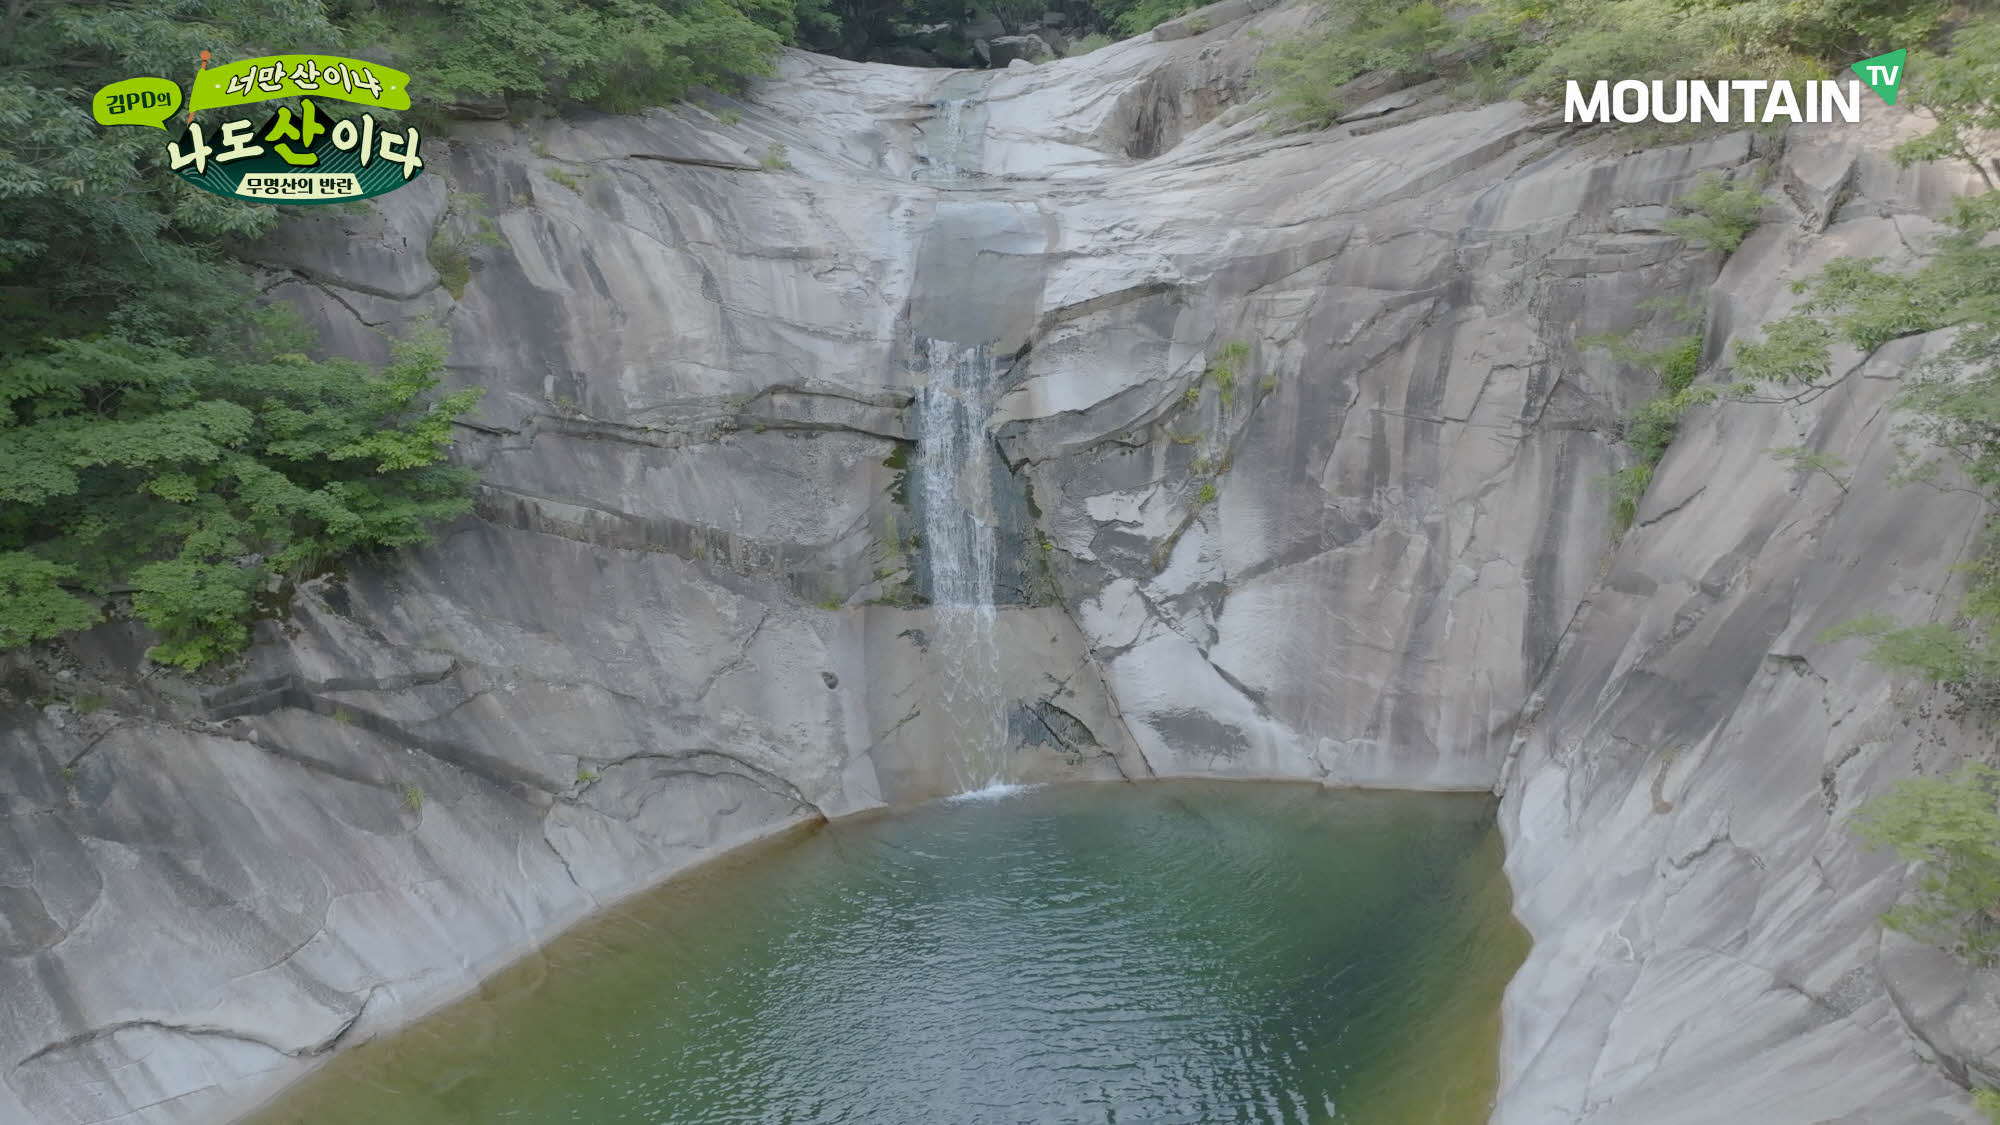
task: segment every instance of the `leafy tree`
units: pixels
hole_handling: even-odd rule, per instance
[[[1931,261],[1909,274],[1890,274],[1868,259],[1835,262],[1804,286],[1811,296],[1798,312],[1767,327],[1763,343],[1739,345],[1736,362],[1740,375],[1811,383],[1827,374],[1827,345],[1836,337],[1866,352],[1895,337],[1950,327],[1958,328],[1953,344],[1935,360],[1918,368],[1896,403],[1912,415],[1904,430],[1918,441],[1906,445],[1900,479],[1936,484],[1944,463],[1926,451],[1936,450],[1964,474],[1972,489],[1990,498],[2000,496],[2000,246],[1990,245],[1990,235],[2000,228],[2000,192],[1958,202],[1950,219],[1952,232],[1937,241]],[[1881,615],[1869,615],[1826,632],[1823,644],[1855,636],[1873,641],[1870,659],[1888,668],[1951,687],[1969,702],[1984,706],[2000,705],[2000,657],[1989,637],[2000,616],[2000,522],[1988,522],[1980,555],[1961,568],[1972,575],[1962,625],[1930,623],[1903,628]]]
[[[1977,966],[2000,965],[2000,771],[1981,763],[1969,763],[1948,777],[1907,780],[1870,804],[1857,822],[1857,833],[1873,847],[1890,846],[1904,859],[1923,864],[1914,900],[1885,914],[1884,925],[1956,952]]]
[[[412,84],[427,98],[449,100],[491,96],[587,104],[616,113],[670,103],[698,87],[736,89],[746,77],[769,73],[771,56],[798,33],[798,16],[790,0],[528,0],[333,0],[328,11],[349,42],[367,44],[421,81]]]
[[[1846,462],[1837,456],[1823,451],[1809,450],[1802,446],[1793,445],[1775,448],[1769,451],[1772,457],[1798,472],[1824,474],[1838,486],[1843,493],[1850,491],[1848,479],[1840,474],[1840,470],[1846,467]]]
[[[1097,26],[1127,36],[1143,34],[1159,24],[1192,10],[1201,5],[1201,0],[1093,0],[1093,8],[1100,21]]]
[[[2000,247],[1991,238],[2000,227],[2000,192],[1958,203],[1929,263],[1911,273],[1891,274],[1867,259],[1836,262],[1801,288],[1811,294],[1799,312],[1767,328],[1764,343],[1739,347],[1736,366],[1754,377],[1812,382],[1827,376],[1827,345],[1836,337],[1866,352],[1901,335],[1956,327],[1952,345],[1935,361],[1920,366],[1896,403],[1914,416],[1905,428],[1924,450],[1938,450],[1965,475],[1973,492],[2000,498]],[[1913,899],[1884,915],[1884,924],[1989,967],[2000,960],[2000,770],[1972,762],[1948,778],[1907,781],[1866,807],[1857,829],[1864,839],[1924,865]],[[2000,649],[1992,638],[2000,617],[2000,521],[1988,516],[1981,551],[1961,569],[1971,574],[1959,621],[1903,625],[1883,614],[1869,614],[1825,631],[1821,644],[1856,637],[1871,640],[1870,662],[1944,686],[1969,707],[2000,709]],[[1942,464],[1907,451],[1901,478],[1935,483]]]
[[[1313,31],[1275,43],[1262,59],[1262,77],[1273,91],[1278,112],[1298,127],[1327,128],[1349,107],[1341,104],[1337,88],[1367,72],[1383,68],[1418,74],[1434,54],[1458,40],[1460,27],[1446,16],[1441,6],[1428,0],[1401,0],[1386,4],[1367,3],[1362,0],[1332,0],[1324,5],[1325,15]]]
[[[313,362],[301,354],[260,350],[238,356],[201,356],[121,337],[61,340],[45,353],[18,357],[0,371],[0,545],[0,640],[10,646],[50,637],[99,620],[101,598],[130,592],[133,611],[162,635],[154,659],[194,669],[244,646],[254,595],[271,576],[305,573],[348,551],[423,542],[432,523],[467,511],[470,474],[445,464],[451,417],[472,407],[477,390],[433,396],[446,349],[440,332],[419,332],[397,346],[396,361],[378,373],[348,361]]]
[[[1592,81],[1610,76],[1644,79],[1720,79],[1761,72],[1795,80],[1823,77],[1890,45],[1930,43],[1956,10],[1944,0],[1483,0],[1440,6],[1403,0],[1365,5],[1356,0],[1322,0],[1332,17],[1272,47],[1266,68],[1280,116],[1296,127],[1322,128],[1342,112],[1333,102],[1335,88],[1368,71],[1383,68],[1453,77],[1484,101],[1511,95],[1540,100],[1559,98],[1568,80]],[[1960,31],[1952,70],[1934,70],[1934,99],[1978,104],[1993,87],[1992,70],[1969,57],[1978,43]],[[1971,110],[1945,120],[1944,140],[1967,137],[1983,118]],[[1926,63],[1920,54],[1910,61],[1913,87]]]
[[[1949,50],[1939,54],[1916,52],[1909,59],[1910,83],[1908,89],[1913,102],[1937,122],[1932,130],[1897,147],[1893,155],[1904,165],[1924,160],[1953,159],[1966,163],[1978,173],[1989,189],[1996,187],[1994,172],[2000,170],[2000,161],[1980,151],[1974,140],[1979,132],[2000,130],[2000,17],[1989,16],[1964,27],[1953,36]]]
[[[255,235],[268,228],[276,213],[268,206],[231,202],[196,190],[166,172],[161,131],[99,127],[88,116],[88,97],[100,85],[141,73],[189,81],[205,47],[224,57],[258,53],[260,43],[322,40],[335,34],[312,0],[179,0],[120,6],[59,0],[28,0],[8,5],[0,21],[0,324],[0,352],[18,353],[50,335],[81,335],[108,329],[150,341],[221,336],[232,332],[242,301],[241,280],[219,264],[215,249],[225,239]]]
[[[345,552],[420,543],[433,523],[467,510],[470,476],[445,462],[451,416],[470,408],[474,393],[437,394],[443,337],[424,331],[401,343],[386,370],[306,359],[308,341],[259,307],[228,247],[267,231],[278,211],[200,193],[167,171],[161,132],[97,127],[86,110],[96,87],[137,74],[191,80],[203,49],[224,60],[284,50],[346,51],[384,59],[416,74],[419,115],[461,98],[495,95],[622,110],[671,101],[698,86],[727,88],[765,70],[782,42],[830,18],[826,0],[548,0],[153,0],[142,5],[83,0],[9,0],[0,11],[0,390],[0,648],[16,647],[92,624],[121,598],[161,635],[154,658],[192,669],[243,646],[257,597],[274,579],[309,572]],[[454,227],[430,251],[459,282],[467,234]]]
[[[316,0],[177,0],[141,5],[19,0],[0,13],[0,443],[0,648],[14,647],[95,623],[121,597],[161,635],[155,658],[191,668],[242,647],[256,596],[273,577],[303,573],[346,551],[418,542],[434,521],[466,510],[469,476],[444,464],[451,415],[469,408],[473,394],[434,395],[444,344],[429,332],[404,343],[388,370],[307,360],[304,335],[275,313],[263,313],[225,246],[264,231],[277,216],[274,208],[223,200],[187,186],[166,171],[162,132],[96,127],[86,111],[92,90],[135,73],[190,79],[204,47],[225,58],[284,48],[337,46],[343,35]]]
[[[1749,58],[1806,57],[1841,66],[1897,46],[1927,42],[1951,8],[1944,0],[1682,0],[1673,6],[1684,12],[1713,15],[1716,30],[1728,48]]]

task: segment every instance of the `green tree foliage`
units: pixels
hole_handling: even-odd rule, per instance
[[[194,668],[243,646],[256,597],[274,577],[304,573],[347,551],[417,543],[435,521],[466,510],[470,476],[444,463],[451,417],[471,406],[471,393],[436,394],[443,339],[423,332],[401,345],[387,370],[307,359],[304,333],[258,305],[245,277],[224,247],[267,230],[276,209],[210,197],[167,174],[163,132],[97,127],[88,116],[88,95],[101,84],[142,73],[189,80],[203,48],[224,59],[285,49],[334,49],[348,40],[317,0],[176,0],[128,6],[53,0],[19,0],[0,13],[0,346],[0,649],[18,646],[92,624],[123,601],[160,634],[155,659]]]
[[[1766,328],[1763,341],[1737,348],[1738,376],[1781,383],[1814,383],[1829,376],[1829,345],[1837,339],[1866,353],[1902,335],[1956,328],[1950,347],[1935,360],[1918,366],[1896,402],[1914,418],[1904,429],[1917,440],[1906,452],[1901,477],[1935,484],[1947,461],[1988,501],[2000,497],[2000,242],[2000,191],[1956,202],[1948,235],[1938,240],[1930,261],[1912,273],[1889,273],[1872,260],[1840,260],[1798,288],[1809,297],[1795,314]],[[1989,968],[2000,963],[2000,770],[1975,761],[1948,777],[1906,781],[1865,808],[1856,828],[1864,839],[1924,865],[1912,898],[1884,915],[1884,924]],[[2000,617],[2000,522],[1989,515],[1980,552],[1960,569],[1970,573],[1969,591],[1956,621],[1904,625],[1883,614],[1870,614],[1827,630],[1819,639],[1828,645],[1852,637],[1870,640],[1868,660],[1890,670],[1944,686],[1968,706],[1989,711],[2000,707],[2000,648],[1992,639]],[[1990,1111],[2000,1107],[2000,1096],[1979,1090],[1975,1102]],[[1946,145],[1933,155],[1963,158]],[[1986,93],[1988,110],[2000,88]]]
[[[1323,17],[1312,31],[1276,42],[1266,53],[1261,64],[1263,80],[1272,88],[1276,111],[1296,125],[1307,128],[1325,128],[1350,107],[1342,103],[1338,88],[1364,73],[1382,68],[1410,74],[1421,72],[1436,53],[1460,38],[1460,25],[1447,18],[1442,8],[1430,0],[1402,1],[1380,4],[1357,0],[1327,0]]]
[[[1613,536],[1622,535],[1635,521],[1639,503],[1650,484],[1654,471],[1677,435],[1681,418],[1691,409],[1714,401],[1719,395],[1714,387],[1686,387],[1681,390],[1664,393],[1641,404],[1626,424],[1625,439],[1634,456],[1634,463],[1609,475],[1605,483],[1611,495],[1613,508]]]
[[[1826,375],[1829,343],[1837,338],[1866,353],[1896,337],[1951,327],[1958,330],[1949,350],[1916,370],[1896,402],[1911,414],[1902,479],[1935,483],[1948,461],[1985,497],[2000,498],[2000,247],[1990,237],[2000,226],[2000,192],[1958,202],[1951,217],[1951,233],[1937,241],[1930,262],[1912,273],[1888,273],[1874,260],[1849,259],[1834,263],[1802,287],[1810,296],[1797,313],[1766,327],[1762,343],[1738,346],[1737,374],[1759,379],[1813,381]],[[1859,636],[1873,641],[1870,660],[1896,671],[1952,687],[1963,699],[1982,706],[2000,705],[2000,655],[1990,636],[2000,617],[2000,522],[1988,522],[1980,555],[1961,568],[1971,575],[1961,624],[1927,623],[1906,627],[1874,614],[1829,630],[1823,643]]]
[[[939,45],[935,39],[915,36],[916,29],[945,23],[953,28],[945,36],[949,54],[967,54],[972,50],[960,32],[984,15],[994,16],[1011,29],[1039,20],[1047,11],[1059,11],[1066,17],[1061,29],[1081,45],[1103,46],[1108,40],[1142,34],[1160,23],[1198,7],[1203,0],[797,0],[798,43],[811,49],[854,59],[891,59],[893,47],[913,45]]]
[[[1758,225],[1770,199],[1761,189],[1761,174],[1743,182],[1732,183],[1718,175],[1710,174],[1703,177],[1689,194],[1675,201],[1674,208],[1682,213],[1664,223],[1664,229],[1699,247],[1717,249],[1726,254],[1733,253]]]
[[[1634,522],[1639,504],[1658,465],[1676,437],[1681,418],[1692,408],[1714,401],[1718,396],[1717,388],[1693,386],[1699,372],[1700,336],[1699,332],[1675,338],[1662,348],[1649,350],[1636,346],[1628,335],[1610,335],[1579,338],[1578,348],[1607,350],[1620,362],[1652,370],[1658,379],[1661,393],[1641,404],[1624,426],[1624,438],[1633,455],[1633,463],[1608,475],[1602,483],[1611,496],[1613,535],[1622,535]]]
[[[1092,7],[1099,20],[1096,26],[1126,36],[1143,34],[1159,24],[1183,14],[1201,5],[1204,0],[1092,0]]]
[[[1821,633],[1820,643],[1835,643],[1854,636],[1875,641],[1868,655],[1869,661],[1890,670],[1945,684],[1965,684],[1994,671],[1992,657],[1963,631],[1941,623],[1929,623],[1907,628],[1899,627],[1894,619],[1880,614],[1869,614],[1840,624]]]
[[[1802,57],[1841,67],[1857,59],[1929,40],[1953,7],[1945,0],[1694,0],[1680,7],[1702,18],[1703,26],[1713,27],[1726,51],[1748,59],[1779,60]]]
[[[1914,899],[1885,914],[1884,925],[1957,953],[1982,968],[2000,964],[2000,771],[1981,763],[1968,763],[1948,777],[1907,780],[1870,804],[1857,822],[1857,833],[1872,846],[1891,846],[1903,859],[1923,864]]]
[[[1734,368],[1740,378],[1754,382],[1811,384],[1828,375],[1831,361],[1831,331],[1824,322],[1810,315],[1795,315],[1765,326],[1762,339],[1757,341],[1738,340],[1733,346]]]
[[[1231,340],[1224,343],[1205,371],[1206,376],[1213,379],[1217,387],[1220,400],[1225,408],[1231,404],[1238,377],[1247,364],[1251,353],[1247,343],[1240,340]]]
[[[1849,491],[1849,480],[1840,473],[1846,466],[1845,461],[1837,456],[1823,451],[1810,450],[1802,446],[1793,445],[1774,448],[1769,451],[1773,458],[1798,472],[1810,474],[1823,474],[1835,483],[1843,493]]]
[[[10,646],[53,636],[98,620],[98,598],[129,591],[134,612],[162,636],[153,658],[193,669],[243,647],[254,596],[270,576],[304,573],[347,551],[422,543],[432,523],[467,511],[470,474],[444,464],[451,417],[472,407],[476,390],[433,396],[445,351],[441,333],[421,331],[397,347],[397,360],[379,373],[346,361],[314,362],[297,353],[202,355],[119,337],[65,339],[0,369],[0,578],[10,596],[0,604],[0,639]]]
[[[1944,0],[1483,0],[1451,5],[1405,0],[1373,5],[1356,0],[1321,0],[1327,17],[1298,37],[1273,45],[1264,68],[1281,117],[1296,127],[1322,128],[1342,112],[1336,88],[1365,73],[1385,67],[1411,76],[1434,73],[1456,78],[1484,100],[1510,96],[1547,100],[1559,97],[1567,80],[1723,78],[1763,72],[1796,80],[1829,75],[1858,59],[1898,47],[1930,43],[1954,11]],[[1976,103],[1993,84],[1992,71],[1962,60],[1950,71],[1933,68],[1934,87],[1921,100],[1943,106],[1957,99]],[[1971,111],[1948,117],[1941,109],[1939,145],[1967,135],[1983,120]],[[1909,72],[1918,89],[1921,58],[1912,58]],[[1969,52],[1974,41],[1959,33]]]
[[[260,43],[329,37],[333,30],[311,0],[183,0],[118,6],[58,0],[29,0],[0,14],[0,324],[0,349],[14,353],[48,335],[78,335],[107,329],[150,341],[228,333],[231,311],[241,303],[241,283],[233,273],[215,268],[214,247],[224,239],[254,235],[267,228],[276,214],[271,207],[227,201],[191,188],[165,173],[164,134],[156,130],[100,127],[90,119],[88,97],[101,84],[141,73],[190,80],[205,47],[223,57],[257,53]]]
[[[799,32],[799,17],[790,0],[362,0],[328,0],[327,13],[347,43],[383,58],[414,75],[413,87],[426,98],[452,100],[495,96],[589,105],[617,113],[676,101],[697,87],[734,89],[747,77],[769,73],[772,55]]]
[[[1978,150],[1976,134],[2000,129],[2000,28],[2000,17],[1990,16],[1961,28],[1952,38],[1949,50],[1941,53],[1915,52],[1908,60],[1910,78],[1907,93],[1937,123],[1932,130],[1897,147],[1893,154],[1902,164],[1941,159],[1959,160],[1974,168],[1991,189],[2000,166],[1992,153]]]

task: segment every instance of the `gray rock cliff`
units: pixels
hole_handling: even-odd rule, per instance
[[[1936,614],[1979,517],[1966,495],[1888,489],[1896,371],[1935,340],[1896,341],[1809,403],[1711,408],[1688,420],[1629,533],[1613,548],[1601,476],[1625,463],[1619,429],[1651,378],[1575,343],[1592,332],[1670,330],[1647,297],[1705,300],[1708,360],[1792,301],[1785,284],[1839,253],[1912,260],[1959,177],[1883,160],[1903,117],[1625,153],[1517,104],[1456,108],[1427,86],[1392,93],[1326,133],[1272,136],[1242,111],[1259,40],[1298,22],[1296,10],[1248,3],[1083,57],[1001,72],[928,71],[793,55],[725,121],[701,107],[523,125],[469,123],[431,150],[429,173],[366,215],[300,219],[250,251],[266,291],[303,309],[334,351],[380,359],[386,330],[428,315],[452,330],[451,381],[486,388],[459,452],[484,474],[476,511],[423,548],[300,585],[234,677],[200,682],[145,668],[137,632],[112,625],[14,666],[15,687],[53,702],[0,725],[0,1122],[178,1125],[226,1121],[341,1046],[407,1023],[597,907],[733,845],[806,821],[951,793],[949,685],[909,473],[932,340],[999,357],[990,482],[1002,559],[992,665],[1021,780],[1199,775],[1501,791],[1517,909],[1536,945],[1508,995],[1498,1123],[1971,1122],[1965,1076],[2000,1077],[1994,980],[1883,936],[1874,918],[1905,885],[1899,865],[1856,844],[1844,818],[1895,779],[1954,760],[1976,737],[1817,632],[1863,610]],[[1784,189],[1765,226],[1726,263],[1661,231],[1668,204],[1703,174],[1768,163]],[[1766,450],[1791,443],[1836,451],[1855,466],[1851,489],[1785,469]],[[439,237],[470,246],[470,281],[454,296],[429,261]]]

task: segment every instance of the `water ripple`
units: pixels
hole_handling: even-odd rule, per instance
[[[899,816],[836,825],[792,845],[702,869],[551,945],[530,977],[523,967],[409,1033],[357,1049],[258,1120],[261,1125],[555,1125],[715,1125],[1168,1124],[1470,1123],[1481,1119],[1493,1076],[1493,1007],[1521,949],[1500,894],[1489,803],[1471,798],[1332,794],[1301,786],[1161,784],[1047,789],[927,806]]]

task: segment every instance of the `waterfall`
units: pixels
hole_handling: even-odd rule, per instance
[[[993,596],[996,562],[990,443],[986,430],[994,363],[988,348],[920,338],[917,349],[928,378],[918,397],[920,434],[918,477],[922,503],[922,531],[930,572],[936,631],[931,650],[939,658],[953,744],[949,749],[962,792],[1001,784],[1007,733],[1003,707]]]
[[[915,481],[921,501],[921,527],[935,621],[930,651],[938,669],[948,732],[946,748],[961,794],[990,791],[1005,784],[1004,768],[1009,744],[999,647],[995,640],[996,517],[991,441],[987,430],[998,365],[986,324],[932,308],[913,314],[912,360],[922,384],[917,396],[918,460]],[[951,248],[943,258],[919,258],[934,299],[976,301],[988,295],[975,256],[991,237],[979,219],[981,206],[954,199],[954,188],[977,173],[983,116],[974,97],[952,95],[948,88],[969,80],[948,79],[933,96],[937,111],[919,130],[924,161],[914,178],[935,185],[939,195],[932,226],[938,245]]]
[[[924,135],[924,152],[928,165],[917,172],[915,178],[932,182],[950,182],[961,177],[962,152],[966,141],[965,115],[970,99],[962,97],[944,100],[933,126],[934,131],[927,130]]]

